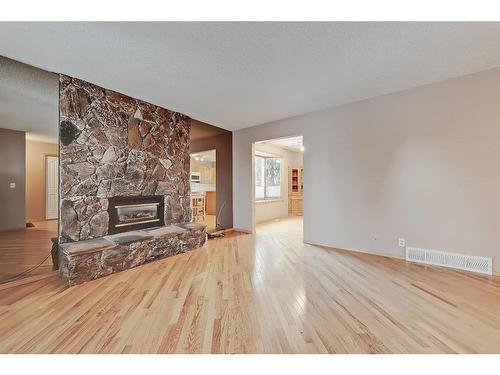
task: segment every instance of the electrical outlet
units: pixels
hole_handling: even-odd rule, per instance
[[[406,246],[406,242],[405,239],[401,238],[398,241],[398,246],[400,247],[404,247]]]
[[[10,182],[9,186],[11,190],[12,189],[15,189],[16,185],[16,183],[14,182]]]

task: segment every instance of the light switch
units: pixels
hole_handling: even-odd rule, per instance
[[[15,189],[16,185],[16,183],[14,182],[10,182],[9,186],[11,190],[12,189]]]

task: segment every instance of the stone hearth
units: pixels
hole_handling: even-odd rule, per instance
[[[59,245],[59,272],[62,278],[71,286],[75,285],[147,263],[157,259],[171,256],[186,252],[202,246],[206,240],[205,225],[197,223],[182,223],[180,224],[160,227],[126,232],[89,240],[67,243]]]

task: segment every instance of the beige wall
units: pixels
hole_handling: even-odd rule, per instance
[[[0,230],[8,230],[25,228],[25,133],[21,131],[17,131],[4,129],[0,129]],[[10,183],[16,183],[14,190],[10,188]]]
[[[300,166],[302,165],[302,157],[301,153],[287,150],[271,144],[255,144],[255,151],[259,151],[273,155],[279,156],[282,158],[281,177],[281,198],[277,200],[255,202],[255,222],[257,223],[277,218],[288,216],[288,171],[289,167]]]
[[[47,155],[58,156],[58,145],[56,144],[31,141],[27,140],[26,143],[26,221],[38,221],[45,220],[45,214],[46,210],[45,203],[46,186],[45,175],[45,156]]]
[[[308,241],[343,248],[400,256],[404,256],[404,250],[398,246],[398,238],[405,238],[408,245],[492,257],[495,271],[500,271],[500,68],[325,110],[239,131],[233,134],[234,227],[253,230],[252,142],[286,136],[303,135],[305,149],[304,156],[304,239]]]

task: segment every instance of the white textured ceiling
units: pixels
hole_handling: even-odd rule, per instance
[[[358,100],[500,66],[500,23],[207,23],[0,23],[0,54],[54,72],[62,72],[189,115],[199,120],[231,130],[238,129]]]

